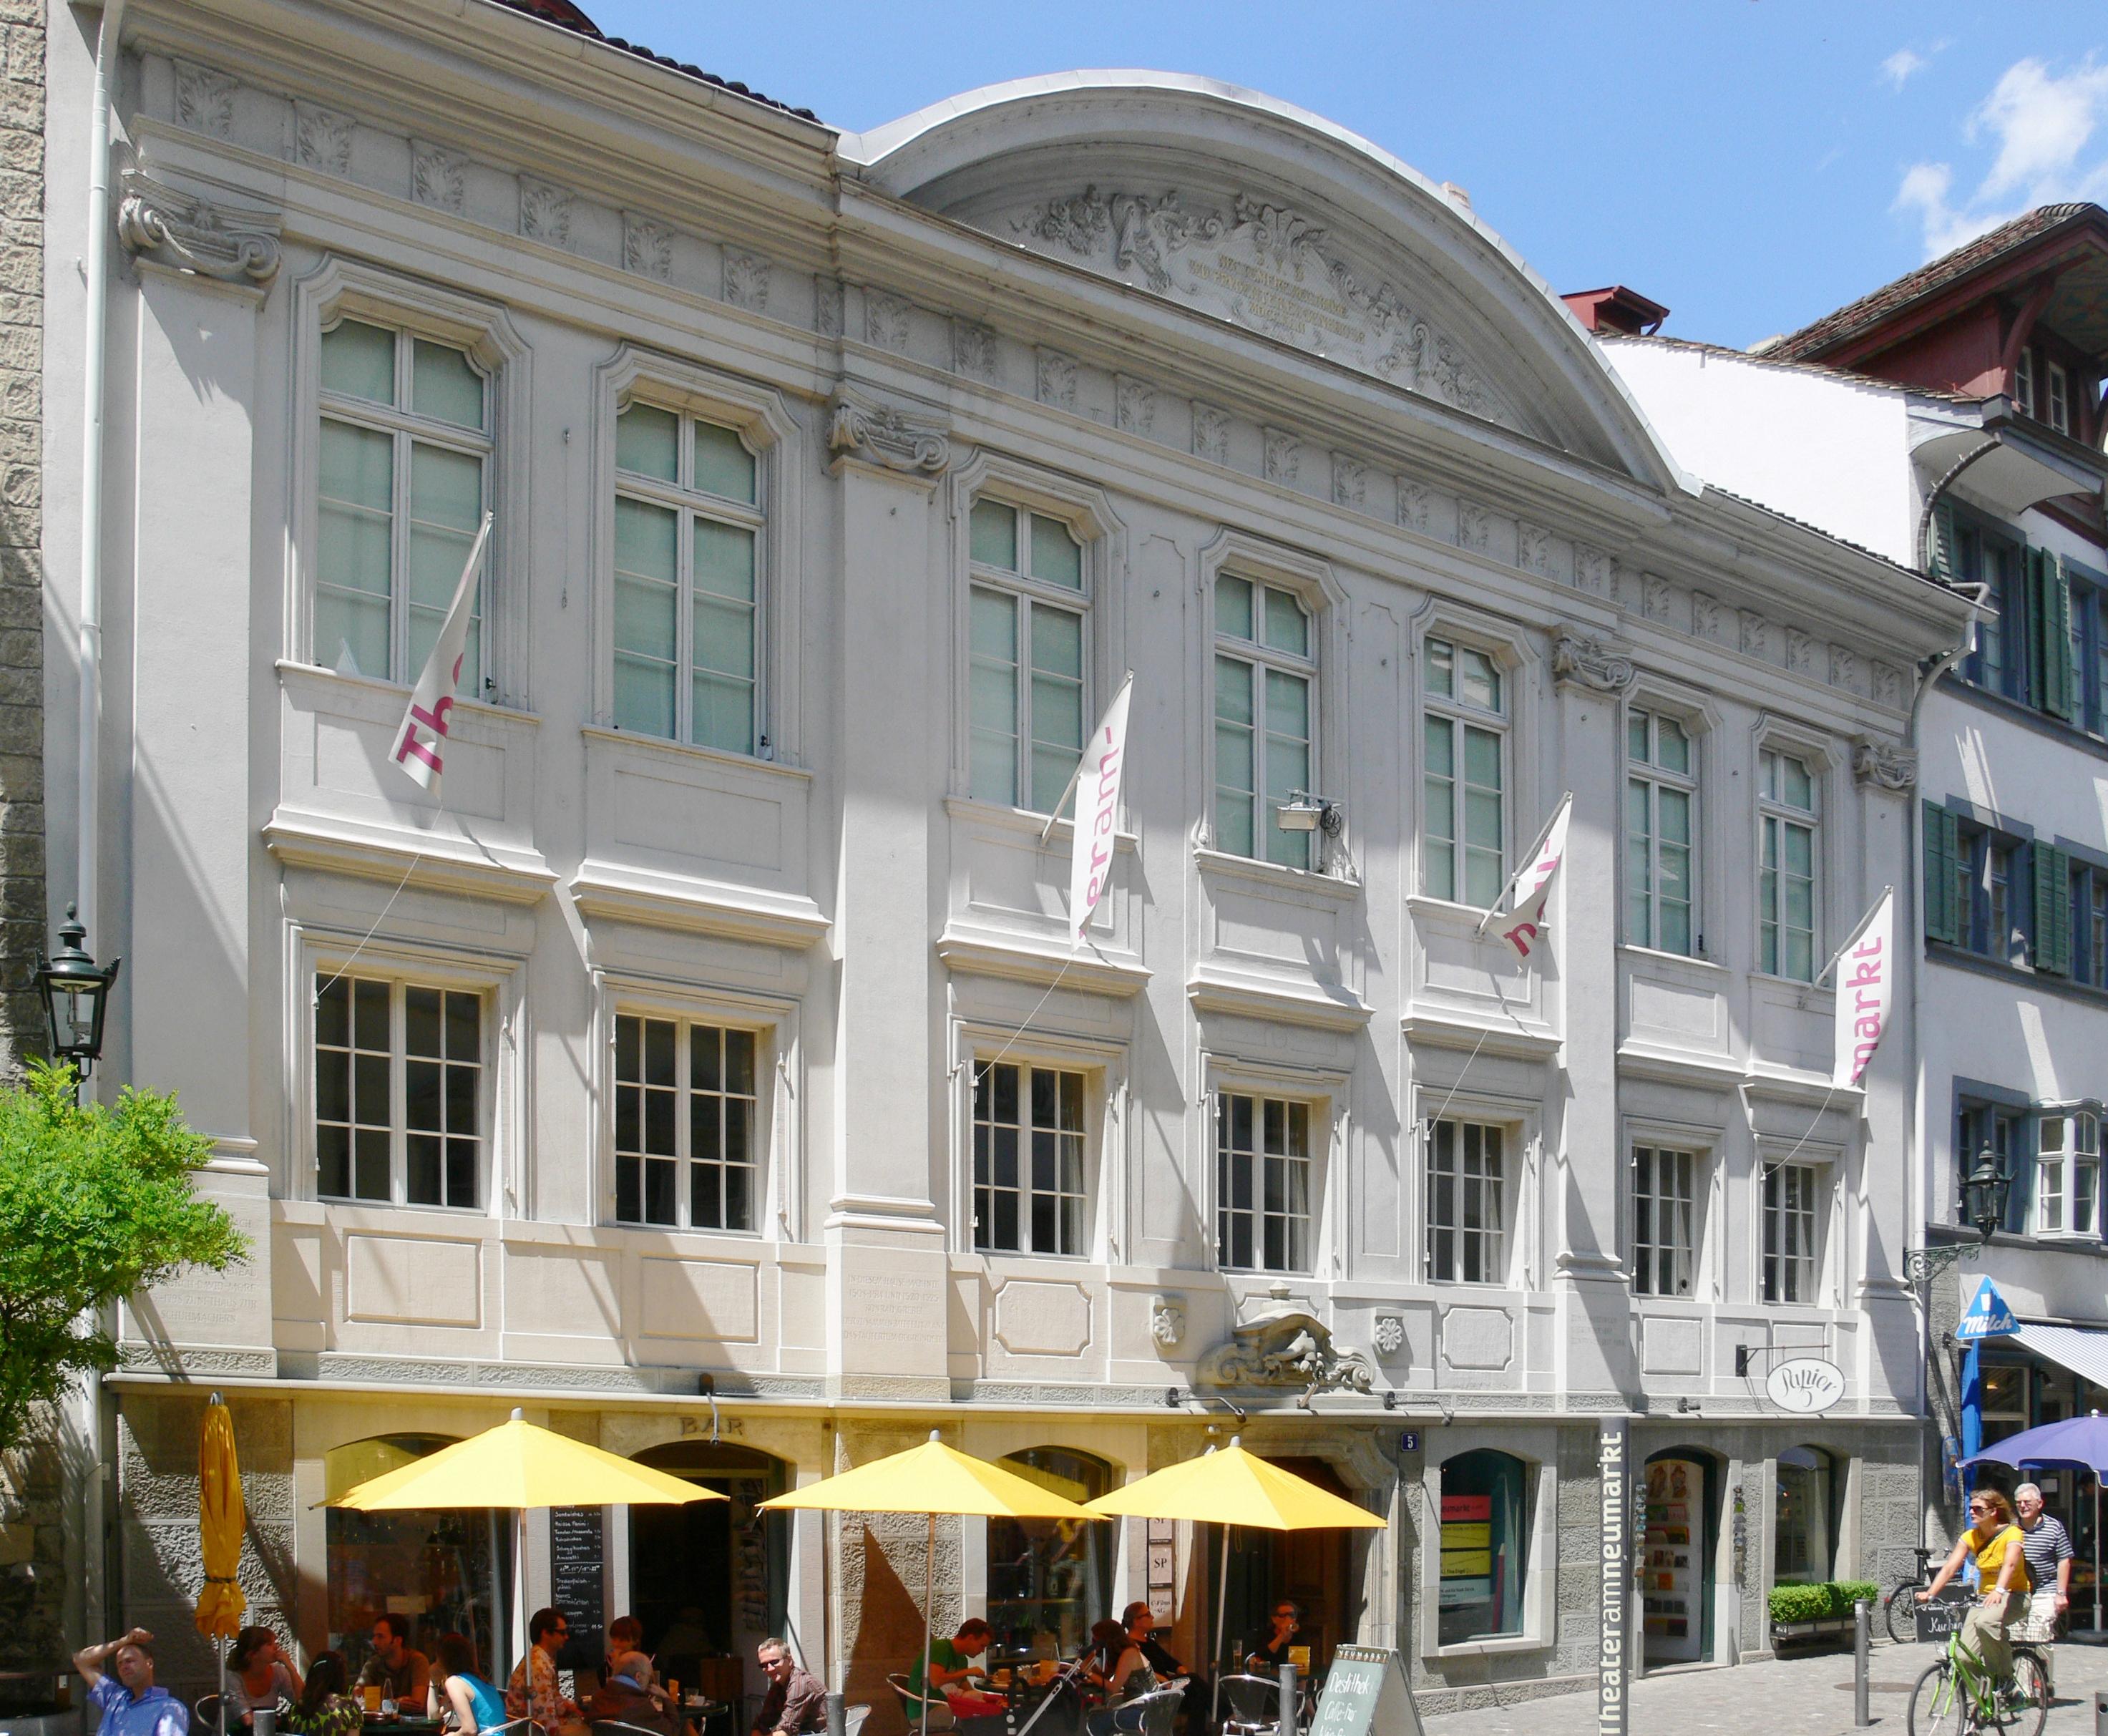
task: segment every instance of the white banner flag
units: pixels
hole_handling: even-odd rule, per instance
[[[1117,809],[1124,762],[1124,745],[1133,681],[1131,674],[1123,683],[1086,746],[1076,783],[1069,918],[1072,947],[1083,942],[1092,914],[1108,884],[1115,849]]]
[[[1507,913],[1496,921],[1502,937],[1520,958],[1529,956],[1533,942],[1539,938],[1543,925],[1543,908],[1565,851],[1571,796],[1565,795],[1531,862],[1514,883],[1514,900]]]
[[[1858,1085],[1885,1032],[1894,993],[1893,891],[1885,891],[1852,945],[1839,956],[1832,1088]]]
[[[448,719],[464,655],[477,582],[492,526],[492,515],[486,512],[472,545],[438,638],[415,686],[394,759],[412,779],[426,790],[439,791],[443,768],[443,747],[449,729]]]

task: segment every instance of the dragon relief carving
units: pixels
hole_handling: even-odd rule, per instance
[[[1208,1353],[1196,1370],[1195,1386],[1217,1388],[1298,1387],[1304,1398],[1320,1391],[1339,1391],[1371,1394],[1376,1371],[1367,1353],[1335,1347],[1331,1328],[1293,1300],[1285,1283],[1270,1287],[1268,1305],[1232,1331],[1231,1339]]]

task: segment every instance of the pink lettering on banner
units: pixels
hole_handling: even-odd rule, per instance
[[[438,743],[447,737],[448,732],[448,714],[455,702],[450,695],[442,697],[430,712],[412,703],[402,742],[394,758],[400,763],[412,753],[430,765],[436,773],[442,771],[442,760],[437,751]],[[420,723],[431,731],[436,738],[433,748],[428,748],[417,738],[417,727]]]
[[[1531,951],[1528,940],[1536,939],[1540,931],[1538,924],[1525,922],[1504,931],[1504,937],[1521,957],[1527,958]]]

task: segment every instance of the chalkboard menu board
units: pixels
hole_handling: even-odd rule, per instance
[[[1308,1736],[1425,1736],[1399,1655],[1395,1651],[1343,1644],[1336,1649]]]
[[[1915,1613],[1916,1638],[1921,1642],[1944,1642],[1950,1635],[1959,1630],[1975,1598],[1972,1592],[1951,1585],[1933,1600],[1917,1606]]]
[[[570,1636],[556,1659],[559,1669],[600,1669],[605,1653],[605,1550],[603,1511],[599,1506],[552,1508],[550,1511],[552,1604],[567,1617]]]

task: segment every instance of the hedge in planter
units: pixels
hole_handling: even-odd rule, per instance
[[[1879,1587],[1874,1581],[1849,1580],[1803,1585],[1792,1584],[1774,1586],[1769,1598],[1770,1618],[1774,1624],[1785,1625],[1851,1617],[1856,1600],[1879,1603]]]

